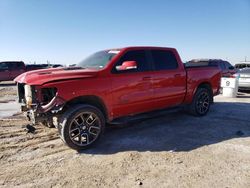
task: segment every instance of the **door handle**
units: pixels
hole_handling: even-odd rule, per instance
[[[145,76],[147,77],[143,77],[142,80],[150,80],[152,78],[149,76]]]
[[[175,74],[174,77],[180,77],[182,75],[180,74]]]

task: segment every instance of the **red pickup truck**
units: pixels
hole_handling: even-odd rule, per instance
[[[22,103],[22,111],[26,112],[28,119],[34,123],[40,123],[56,126],[63,141],[70,147],[77,150],[81,150],[89,147],[99,139],[103,132],[106,124],[120,121],[126,119],[131,119],[147,112],[179,106],[184,106],[192,114],[198,116],[203,116],[209,111],[210,105],[213,101],[213,96],[219,93],[221,72],[217,67],[193,67],[185,68],[177,52],[174,48],[153,47],[128,47],[116,49],[106,50],[95,53],[84,60],[74,67],[40,70],[28,72],[21,75],[14,80],[18,83],[19,102]]]

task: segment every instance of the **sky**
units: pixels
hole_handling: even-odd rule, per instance
[[[0,61],[11,60],[22,60],[26,63],[46,63],[47,59],[50,63],[71,64],[77,63],[89,55],[97,51],[106,49],[129,46],[160,46],[173,47],[178,50],[183,61],[185,61],[196,58],[218,58],[227,60],[234,64],[245,59],[250,60],[250,0],[124,0],[120,1],[116,0],[107,0],[103,1],[97,0],[24,0],[0,0]]]

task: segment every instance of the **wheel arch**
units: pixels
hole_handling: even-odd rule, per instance
[[[208,82],[201,82],[196,88],[193,94],[194,97],[194,95],[198,89],[199,88],[204,88],[208,90],[210,94],[210,102],[214,103],[213,102],[213,93],[211,84]]]
[[[104,116],[106,121],[108,121],[109,117],[108,114],[108,110],[104,102],[100,97],[92,95],[88,95],[86,96],[80,96],[72,99],[65,104],[65,107],[68,108],[74,105],[80,104],[84,104],[91,105],[97,108],[102,112]]]

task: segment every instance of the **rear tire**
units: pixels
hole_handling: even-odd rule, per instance
[[[188,107],[188,112],[193,115],[196,116],[203,116],[207,114],[210,108],[211,100],[211,92],[206,88],[198,88],[195,94],[192,102]]]
[[[75,150],[80,151],[88,148],[94,145],[99,139],[103,133],[105,128],[105,120],[104,116],[100,110],[93,106],[89,105],[75,105],[68,109],[60,119],[59,125],[58,128],[59,134],[63,141],[71,148]]]

